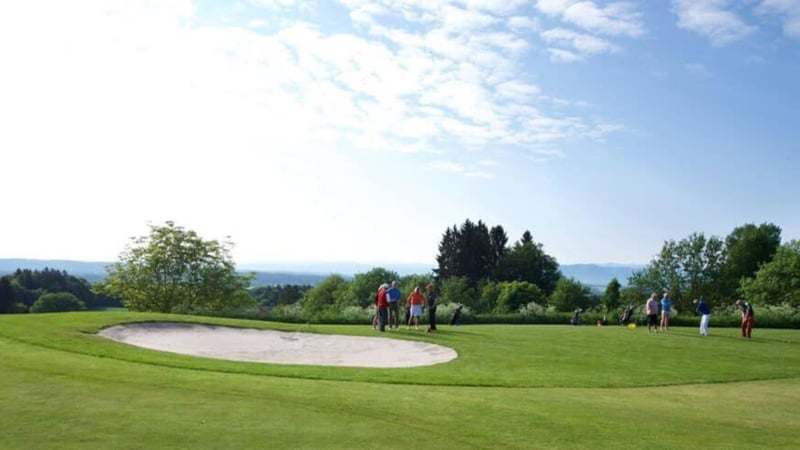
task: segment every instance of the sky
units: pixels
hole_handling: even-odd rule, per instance
[[[695,232],[723,237],[742,224],[771,222],[782,228],[784,241],[800,237],[800,0],[656,0],[652,1],[504,0],[300,0],[194,1],[188,0],[48,1],[0,2],[0,193],[0,257],[115,261],[133,236],[147,235],[150,225],[171,221],[208,239],[231,240],[237,265],[274,261],[406,262],[434,265],[443,231],[468,219],[504,227],[512,244],[527,230],[560,263],[648,263],[669,239],[680,240]]]

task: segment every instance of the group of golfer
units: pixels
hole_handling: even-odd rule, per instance
[[[402,296],[397,281],[392,281],[391,285],[385,283],[380,285],[375,297],[376,313],[373,318],[373,327],[383,333],[387,328],[397,330],[400,324],[399,308]],[[424,295],[419,287],[415,287],[413,291],[407,296],[405,304],[405,315],[404,322],[407,329],[414,328],[419,329],[423,310],[427,305],[428,313],[428,325],[427,332],[432,332],[436,330],[436,309],[438,301],[438,296],[432,284],[427,284]]]
[[[645,304],[645,308],[647,316],[648,330],[651,332],[668,331],[672,309],[672,302],[669,296],[669,292],[665,291],[659,302],[657,293],[652,293]],[[751,305],[740,298],[735,304],[741,313],[741,329],[742,337],[747,338],[751,338],[752,330],[754,323],[754,311]],[[692,300],[695,307],[695,312],[701,314],[700,327],[700,334],[703,336],[709,336],[709,325],[711,317],[711,309],[701,296]],[[659,312],[659,305],[661,314],[660,323],[658,318]]]

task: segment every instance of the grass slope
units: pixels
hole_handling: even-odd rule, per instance
[[[579,447],[650,448],[795,448],[799,438],[800,336],[797,331],[757,330],[752,342],[736,338],[736,329],[714,329],[711,339],[696,337],[694,329],[676,329],[664,336],[612,327],[508,326],[443,327],[435,336],[403,331],[386,336],[443,343],[459,350],[457,361],[425,368],[384,370],[310,367],[228,362],[179,356],[129,347],[94,336],[98,328],[121,322],[148,320],[195,320],[199,318],[113,312],[14,316],[0,316],[0,427],[0,448],[354,448],[423,446],[437,448],[575,448]],[[202,318],[202,322],[295,330],[297,326]],[[306,331],[373,335],[370,327],[313,327]]]

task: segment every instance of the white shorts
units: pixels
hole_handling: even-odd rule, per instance
[[[422,305],[411,305],[410,312],[411,317],[417,316],[415,317],[421,317],[422,313]]]

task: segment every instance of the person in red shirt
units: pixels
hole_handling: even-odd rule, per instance
[[[387,291],[389,288],[388,284],[385,283],[380,286],[376,295],[376,300],[378,323],[378,327],[379,331],[384,332],[388,319],[388,310]]]

